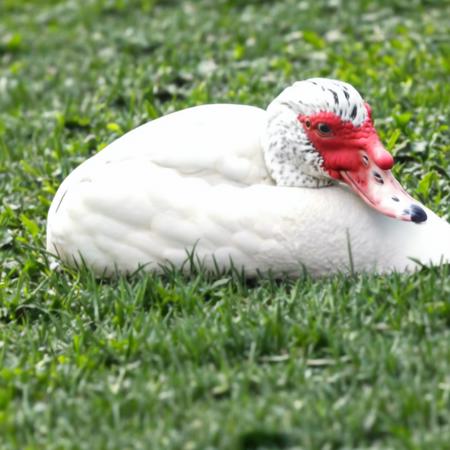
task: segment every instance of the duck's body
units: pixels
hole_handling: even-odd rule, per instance
[[[70,264],[77,264],[82,260],[100,274],[129,273],[144,265],[147,270],[160,270],[160,265],[168,262],[180,267],[191,251],[208,268],[236,266],[250,276],[259,271],[295,275],[305,269],[315,276],[348,271],[401,271],[413,268],[417,259],[426,264],[450,260],[450,225],[427,209],[428,221],[419,225],[390,218],[369,207],[356,195],[344,186],[338,185],[321,188],[284,187],[275,184],[265,162],[263,146],[269,113],[259,108],[237,105],[206,105],[174,113],[144,125],[128,133],[77,168],[61,185],[50,208],[48,222],[47,249]]]

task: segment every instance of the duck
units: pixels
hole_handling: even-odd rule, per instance
[[[187,261],[193,257],[206,270],[240,269],[248,278],[263,273],[294,278],[305,271],[314,277],[345,273],[380,273],[412,271],[423,266],[450,262],[450,224],[409,195],[392,174],[394,159],[383,145],[375,128],[370,107],[352,85],[343,81],[325,78],[309,78],[287,87],[264,109],[255,106],[234,104],[211,104],[195,106],[168,114],[131,130],[79,165],[61,184],[52,201],[47,218],[47,251],[70,266],[86,265],[98,275],[130,274],[138,270],[161,273],[167,265],[186,271],[193,269]]]

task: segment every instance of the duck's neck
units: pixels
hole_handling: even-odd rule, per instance
[[[333,184],[322,168],[323,160],[310,141],[299,122],[294,108],[287,102],[274,102],[267,109],[268,118],[262,141],[265,162],[269,173],[277,185],[281,186],[302,187],[321,187]]]

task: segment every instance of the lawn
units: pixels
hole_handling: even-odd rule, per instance
[[[442,216],[450,219],[449,54],[450,10],[444,1],[397,0],[387,1],[293,0],[271,1],[215,0],[170,1],[144,0],[0,0],[0,449],[200,449],[260,450],[265,449],[448,449],[450,440],[450,267],[444,266],[409,275],[332,277],[315,281],[306,275],[297,280],[243,280],[238,272],[212,276],[197,270],[189,277],[168,269],[164,276],[138,274],[128,279],[97,280],[86,270],[54,269],[44,251],[46,212],[60,182],[77,165],[131,128],[173,110],[209,102],[247,103],[264,107],[282,88],[297,80],[313,76],[335,77],[353,83],[372,105],[376,126],[396,161],[395,174],[411,193]]]

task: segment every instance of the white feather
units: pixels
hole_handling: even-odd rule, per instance
[[[367,207],[358,197],[344,187],[336,186],[319,189],[276,187],[267,173],[260,141],[267,121],[267,112],[254,107],[235,105],[206,105],[177,112],[144,125],[128,133],[74,170],[60,186],[48,214],[47,249],[70,264],[79,263],[82,259],[100,275],[113,273],[117,270],[124,273],[131,272],[144,264],[148,270],[159,270],[159,265],[168,261],[180,267],[192,249],[207,267],[230,267],[230,260],[238,268],[243,267],[250,277],[258,270],[294,275],[306,269],[315,276],[350,270],[383,272],[393,270],[404,271],[415,267],[414,258],[426,263],[450,262],[450,225],[427,209],[428,219],[426,223],[418,225],[388,218]]]

